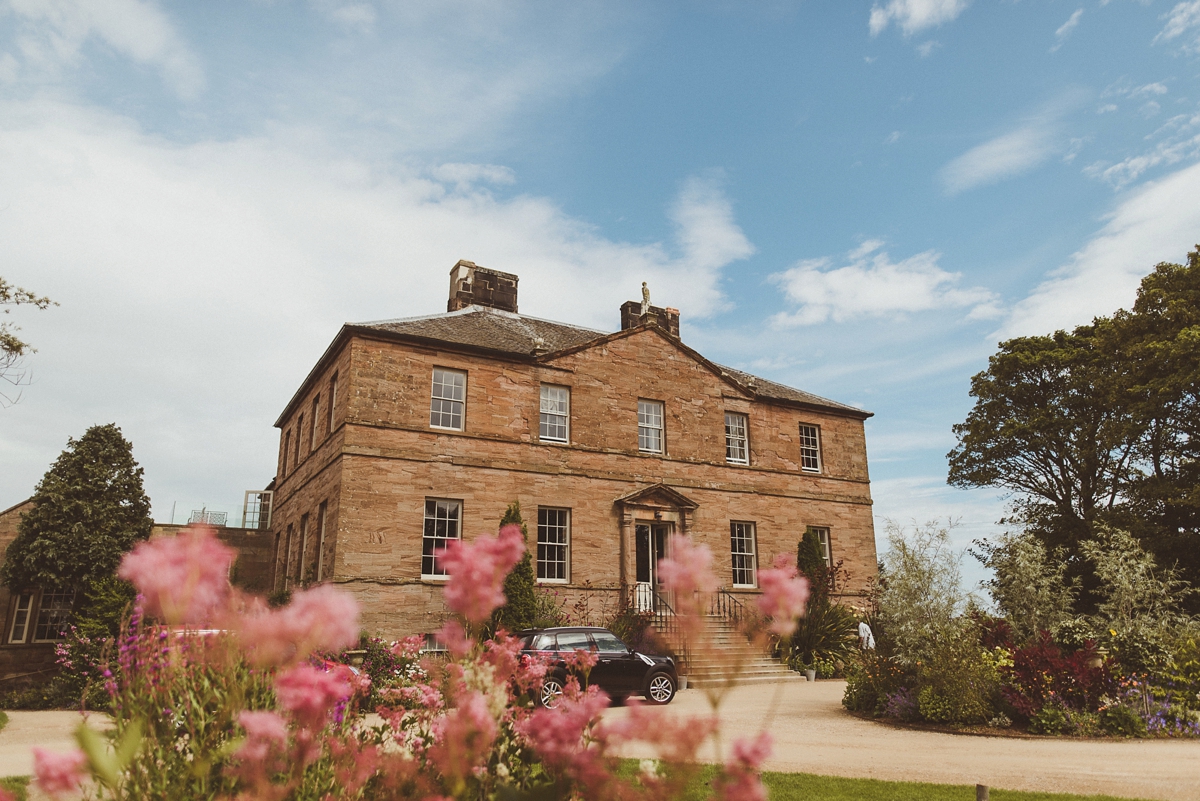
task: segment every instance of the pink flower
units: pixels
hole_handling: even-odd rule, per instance
[[[763,614],[773,619],[769,629],[783,638],[790,635],[796,630],[796,619],[804,614],[809,593],[808,580],[798,576],[797,568],[790,562],[790,555],[781,554],[776,557],[773,568],[759,571],[759,583],[762,593],[757,601]]]
[[[437,634],[437,638],[453,656],[461,658],[469,652],[472,645],[472,641],[459,621],[451,619],[445,622]]]
[[[352,596],[329,585],[322,585],[297,592],[290,603],[281,610],[270,610],[258,600],[231,624],[238,631],[243,647],[256,665],[281,665],[302,659],[314,651],[338,651],[356,644],[359,638],[359,605]]]
[[[472,691],[459,698],[458,706],[438,721],[435,727],[436,744],[429,749],[429,757],[445,777],[452,779],[464,778],[485,759],[498,732],[498,726],[489,709],[486,696],[477,691]]]
[[[587,746],[582,737],[597,717],[609,704],[608,697],[590,688],[590,692],[581,693],[576,698],[566,694],[554,709],[540,708],[515,725],[516,730],[527,740],[547,764],[558,769],[568,768],[577,754]]]
[[[771,752],[771,735],[764,730],[752,741],[740,738],[734,742],[732,755],[726,766],[725,775],[715,783],[719,799],[726,801],[767,801],[768,797],[766,789],[762,784],[759,772],[762,764]]]
[[[323,728],[330,712],[336,704],[350,697],[352,689],[339,675],[323,671],[306,664],[300,664],[277,676],[275,682],[275,691],[279,706],[288,711],[300,726],[314,731]]]
[[[124,557],[118,571],[118,576],[132,582],[144,597],[147,610],[169,624],[202,624],[208,622],[216,610],[226,602],[230,589],[228,572],[236,557],[236,551],[222,544],[215,536],[212,527],[192,526],[171,537],[162,537],[139,544]]]
[[[445,600],[450,609],[471,623],[479,623],[488,619],[494,610],[506,602],[502,589],[504,579],[516,564],[525,550],[524,539],[518,526],[510,525],[502,528],[497,537],[481,536],[471,543],[454,540],[438,555],[439,562],[450,576],[444,591]]]
[[[48,751],[37,747],[33,748],[35,780],[39,788],[53,796],[77,790],[86,777],[84,770],[88,763],[86,755],[80,750],[63,753]]]
[[[238,721],[247,734],[247,738],[235,754],[236,759],[253,762],[264,762],[270,755],[280,753],[286,748],[288,733],[287,722],[275,712],[267,711],[243,711],[239,714]]]
[[[389,650],[395,655],[402,658],[410,659],[414,659],[418,657],[425,643],[425,639],[420,635],[412,635],[392,644]]]
[[[712,554],[709,548],[703,545],[694,545],[688,536],[673,536],[670,541],[669,556],[659,562],[658,569],[663,585],[669,590],[681,595],[691,595],[695,593],[713,593],[717,588],[717,580],[711,569],[712,561]]]

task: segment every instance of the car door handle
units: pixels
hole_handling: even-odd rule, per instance
[[[599,661],[603,664],[610,664],[612,660],[608,659],[602,659]]]

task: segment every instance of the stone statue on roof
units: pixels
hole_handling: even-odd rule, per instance
[[[644,280],[642,283],[642,294],[641,315],[644,316],[650,311],[650,293],[647,284]]]

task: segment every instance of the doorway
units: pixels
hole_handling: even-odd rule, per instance
[[[657,603],[659,583],[658,572],[658,562],[667,555],[667,544],[672,528],[671,523],[635,523],[635,582],[634,605],[636,612],[657,611]]]

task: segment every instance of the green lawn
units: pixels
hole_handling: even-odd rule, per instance
[[[15,797],[16,801],[26,801],[27,797],[27,789],[30,779],[29,777],[9,777],[5,778],[0,778],[0,789],[6,790],[12,793]]]
[[[974,801],[976,788],[972,785],[952,785],[899,782],[831,777],[800,773],[764,773],[763,777],[772,801],[888,801]],[[990,792],[991,801],[1130,801],[1106,795],[1080,795],[1002,790],[993,788]]]
[[[5,711],[0,711],[0,732],[5,728],[9,721],[9,719]]]
[[[954,785],[832,777],[803,773],[779,773],[763,772],[763,780],[769,791],[771,801],[975,801],[975,785]],[[993,788],[990,792],[991,801],[1134,801],[1138,800],[1102,795],[1081,795],[1003,790]],[[711,765],[700,770],[687,796],[687,801],[699,801],[708,798],[708,784],[716,770]],[[640,767],[637,760],[623,760],[620,773],[628,778],[635,777]]]

